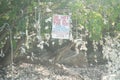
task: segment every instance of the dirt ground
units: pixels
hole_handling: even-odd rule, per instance
[[[106,71],[105,67],[102,65],[101,65],[94,67],[86,67],[82,68],[69,66],[61,64],[48,62],[47,61],[45,62],[40,64],[24,63],[25,62],[13,66],[13,74],[11,71],[11,66],[9,66],[6,68],[3,69],[7,72],[5,73],[3,73],[1,69],[0,80],[12,80],[13,77],[13,80],[102,80],[102,77]]]

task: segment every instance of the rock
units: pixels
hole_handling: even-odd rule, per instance
[[[87,67],[88,65],[87,59],[86,57],[85,54],[81,53],[79,54],[74,53],[72,51],[70,52],[69,50],[69,53],[66,54],[66,56],[64,55],[64,57],[58,62],[62,64],[65,64],[70,66],[77,66],[77,67]],[[72,53],[71,52],[72,52]]]
[[[74,44],[71,44],[67,45],[67,46],[63,48],[58,50],[56,54],[58,55],[55,56],[55,60],[54,58],[55,63],[68,64],[66,65],[74,66],[83,67],[88,66],[87,58],[83,52],[82,51],[78,54],[76,54],[76,51],[71,50],[71,48],[73,45]]]
[[[120,80],[120,74],[108,74],[110,75],[106,74],[108,75],[103,75],[102,78],[102,80]]]

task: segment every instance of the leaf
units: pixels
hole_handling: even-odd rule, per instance
[[[116,26],[116,30],[120,31],[120,24],[119,22]]]
[[[12,40],[13,44],[13,49],[15,50],[17,46],[17,44],[16,40]]]

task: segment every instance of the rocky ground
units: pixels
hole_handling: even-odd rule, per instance
[[[45,64],[41,63],[43,64],[38,64],[24,63],[25,62],[21,63],[18,66],[18,64],[13,66],[13,75],[12,74],[11,70],[11,66],[8,67],[3,70],[1,70],[0,79],[1,80],[12,80],[11,76],[13,76],[13,79],[14,80],[102,80],[101,77],[102,79],[102,75],[106,72],[106,70],[104,66],[88,67],[80,68],[78,67],[66,66],[62,64],[55,63],[45,62]],[[4,71],[5,69],[6,73],[4,73]]]
[[[0,80],[110,80],[108,79],[102,79],[105,75],[107,72],[107,68],[103,65],[97,64],[93,66],[94,65],[89,66],[87,65],[91,65],[87,62],[87,59],[85,55],[81,53],[82,54],[79,54],[75,55],[75,52],[74,52],[69,49],[65,49],[65,52],[61,52],[64,50],[59,51],[62,53],[56,57],[56,62],[54,56],[51,56],[51,54],[46,52],[46,51],[41,54],[37,55],[33,55],[33,57],[32,57],[28,55],[17,58],[13,61],[15,61],[15,63],[12,67],[10,66],[2,68],[0,68]]]
[[[53,61],[49,60],[49,55],[44,53],[44,55],[38,58],[37,57],[32,59],[26,59],[26,56],[24,59],[23,57],[15,60],[16,61],[14,65],[12,67],[10,66],[2,68],[1,67],[0,74],[0,80],[101,80],[102,76],[107,72],[107,70],[104,65],[99,65],[88,67],[87,63],[86,62],[85,56],[82,55],[70,56],[75,54],[72,54],[68,56],[68,53],[64,54],[65,58],[62,56],[64,58],[59,59],[59,62],[54,62],[54,59]],[[68,52],[71,53],[73,52]]]

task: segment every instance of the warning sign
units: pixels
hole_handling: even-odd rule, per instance
[[[66,15],[53,15],[52,29],[52,38],[63,39],[69,39],[70,33],[70,16]]]

